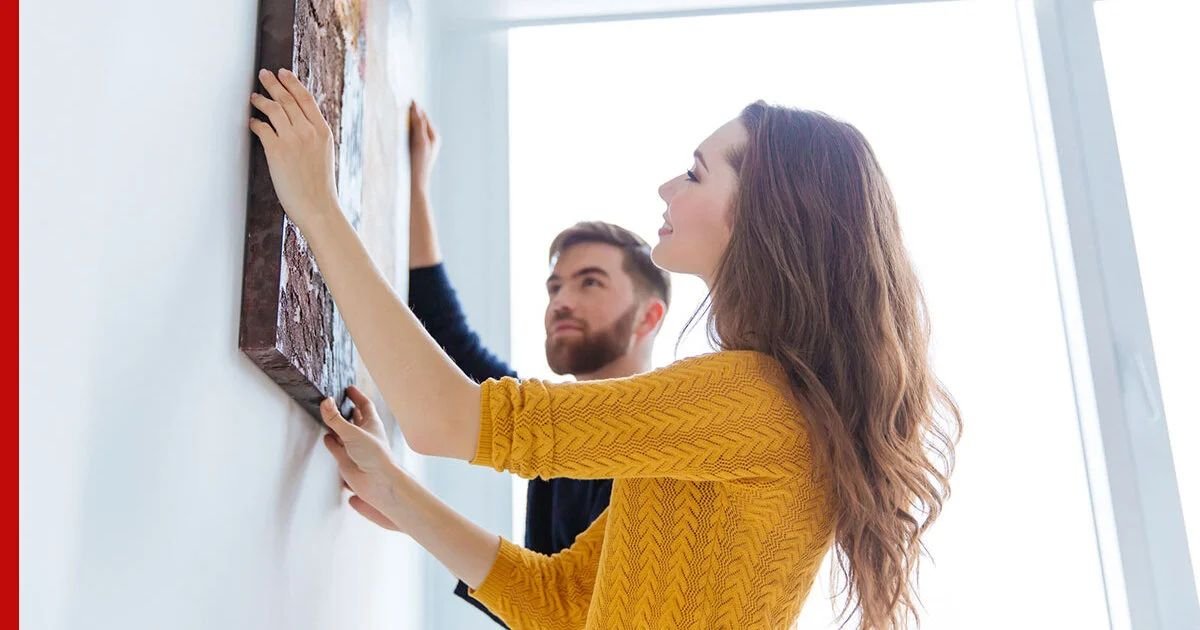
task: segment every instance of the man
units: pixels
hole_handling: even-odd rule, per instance
[[[573,376],[578,380],[624,377],[651,370],[652,345],[668,308],[670,288],[669,274],[652,263],[648,244],[633,233],[612,224],[589,222],[577,224],[559,234],[550,246],[551,274],[545,283],[549,299],[544,318],[547,363],[556,374]],[[517,374],[483,346],[467,322],[444,270],[429,203],[429,182],[439,143],[437,134],[427,117],[414,103],[410,108],[411,201],[410,207],[409,306],[431,335],[466,374],[477,381]],[[527,483],[526,548],[549,555],[565,549],[608,507],[612,480],[535,479]],[[504,625],[467,593],[466,585],[460,582],[455,592]]]

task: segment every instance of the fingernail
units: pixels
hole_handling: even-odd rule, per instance
[[[332,410],[333,404],[332,398],[325,398],[321,403],[321,407]]]
[[[285,68],[280,68],[279,72],[281,75],[286,74],[291,74],[290,70],[289,70]]]

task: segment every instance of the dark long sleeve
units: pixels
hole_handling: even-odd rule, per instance
[[[498,358],[483,345],[478,335],[469,326],[460,304],[443,266],[439,265],[409,270],[409,307],[438,344],[442,347],[459,368],[471,379],[480,383],[490,378],[500,378],[506,376],[516,376],[515,371],[506,363]]]

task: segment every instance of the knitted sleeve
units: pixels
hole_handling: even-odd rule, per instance
[[[677,362],[659,370],[628,378],[572,383],[552,384],[534,379],[520,381],[510,378],[486,381],[482,386],[480,437],[473,463],[509,471],[526,478],[541,477],[601,478],[666,477],[690,480],[730,480],[794,475],[810,461],[807,437],[799,413],[788,394],[781,368],[766,356],[748,352],[722,352]]]
[[[608,514],[606,510],[582,533],[568,549],[550,556],[525,549],[502,538],[499,552],[494,565],[479,588],[469,593],[515,630],[530,630],[568,628],[582,628],[585,624],[599,561]]]

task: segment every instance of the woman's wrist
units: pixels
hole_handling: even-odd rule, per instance
[[[288,212],[289,217],[296,225],[307,240],[311,241],[314,236],[323,232],[331,221],[340,219],[345,221],[345,216],[336,198],[332,198],[311,202],[298,212]]]
[[[404,472],[398,468],[393,476],[392,499],[387,506],[376,506],[397,528],[427,550],[455,575],[473,588],[479,588],[493,567],[500,547],[500,538],[477,526],[445,504]]]
[[[396,527],[399,531],[412,537],[414,528],[414,508],[420,501],[420,492],[424,490],[408,473],[398,466],[394,466],[389,472],[390,483],[391,487],[390,498],[387,505],[376,506]]]

